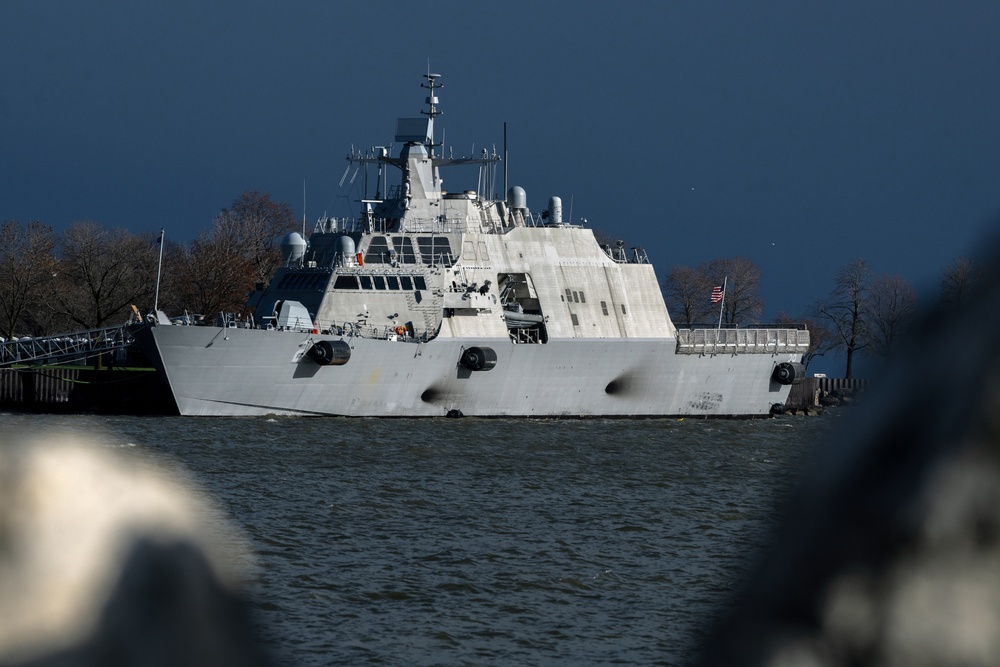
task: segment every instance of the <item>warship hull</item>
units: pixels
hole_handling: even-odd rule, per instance
[[[544,345],[516,345],[508,339],[435,339],[425,342],[342,337],[300,332],[234,328],[144,325],[132,335],[164,377],[182,415],[223,416],[274,415],[380,417],[438,417],[461,414],[467,416],[550,417],[764,416],[787,399],[790,387],[772,378],[778,363],[799,361],[801,354],[679,354],[675,338],[637,339],[553,339]],[[320,365],[307,353],[317,342],[328,340],[349,348],[349,358],[341,365]],[[460,362],[470,347],[495,351],[495,365],[487,370],[471,370]]]
[[[363,178],[361,218],[320,217],[309,239],[291,230],[280,242],[280,261],[269,283],[258,283],[240,315],[219,313],[214,326],[189,326],[190,317],[171,319],[159,311],[133,335],[164,378],[182,415],[334,415],[360,417],[508,416],[549,417],[763,416],[787,399],[791,385],[801,380],[809,338],[806,329],[722,326],[728,277],[704,275],[705,285],[717,285],[709,298],[720,307],[718,327],[678,329],[670,319],[654,270],[639,246],[626,250],[624,240],[600,244],[592,229],[562,218],[561,198],[550,196],[547,210],[532,214],[523,187],[505,187],[506,197],[496,198],[498,154],[455,157],[434,139],[435,118],[440,115],[438,74],[427,73],[423,87],[429,91],[421,118],[398,118],[394,144],[348,154],[348,170],[375,169],[374,179]],[[478,169],[477,189],[444,190],[440,169],[465,166]]]

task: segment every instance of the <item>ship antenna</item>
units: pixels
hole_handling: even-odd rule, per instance
[[[158,239],[159,251],[159,255],[154,302],[154,316],[159,317],[157,316],[158,306],[158,298],[160,287],[160,282],[162,266],[164,239],[164,228],[161,228],[161,232]]]
[[[507,189],[508,185],[507,178],[507,124],[505,120],[503,127],[503,160],[504,164],[503,181],[504,185],[503,192],[503,197],[506,197]]]
[[[303,231],[302,232],[303,238],[305,238],[306,232],[306,179],[303,179],[303,216],[302,227]]]

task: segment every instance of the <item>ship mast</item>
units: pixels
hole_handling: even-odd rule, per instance
[[[426,111],[421,111],[422,114],[428,116],[429,120],[427,131],[428,145],[431,149],[431,154],[433,157],[433,148],[441,144],[434,144],[434,118],[443,113],[438,109],[439,99],[435,94],[435,88],[440,88],[444,85],[437,83],[437,79],[442,75],[438,74],[428,73],[423,76],[428,80],[420,85],[429,91],[425,101],[428,107]]]

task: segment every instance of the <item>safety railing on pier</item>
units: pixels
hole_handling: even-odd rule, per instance
[[[716,328],[718,329],[678,329],[677,334],[677,353],[682,354],[737,354],[756,353],[765,354],[788,353],[805,353],[809,346],[809,332],[805,329],[742,329]]]
[[[0,343],[0,368],[20,364],[65,363],[79,362],[83,363],[97,354],[126,348],[132,342],[125,324],[117,326],[35,338],[21,338]]]

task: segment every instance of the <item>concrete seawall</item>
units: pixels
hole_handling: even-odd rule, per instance
[[[788,399],[785,404],[786,408],[793,409],[805,409],[820,406],[823,396],[833,395],[838,392],[857,393],[864,392],[868,387],[868,380],[863,379],[825,378],[810,377],[805,379],[800,383],[792,386]]]

